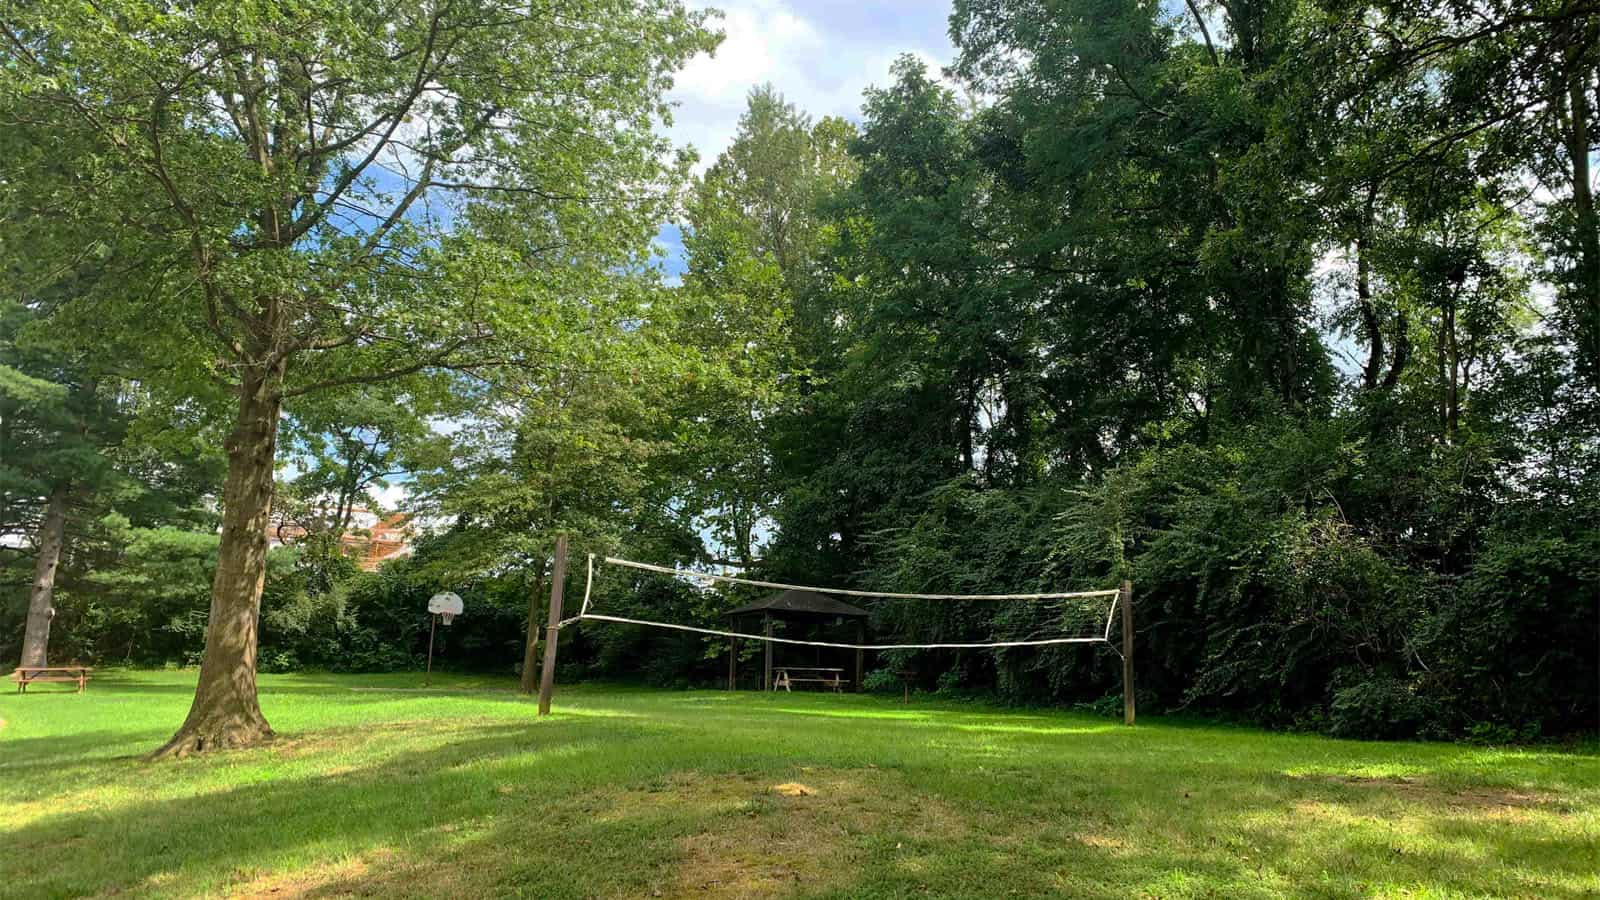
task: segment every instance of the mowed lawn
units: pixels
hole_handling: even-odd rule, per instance
[[[1451,896],[1579,897],[1600,895],[1600,755],[1549,748],[1495,749],[1440,744],[1348,742],[1148,718],[1135,727],[1077,714],[872,696],[658,691],[596,687],[560,688],[554,715],[540,722],[509,680],[441,676],[424,692],[418,676],[263,676],[262,705],[281,738],[268,748],[172,762],[143,762],[185,715],[193,672],[103,672],[82,696],[48,691],[0,697],[0,896],[104,895],[673,897],[686,896],[918,897],[1059,895],[1092,897]]]

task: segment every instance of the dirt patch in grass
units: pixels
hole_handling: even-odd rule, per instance
[[[1332,784],[1348,785],[1391,796],[1406,801],[1441,807],[1451,807],[1487,812],[1527,810],[1542,810],[1561,813],[1570,811],[1556,796],[1545,792],[1483,786],[1465,787],[1447,787],[1428,780],[1401,777],[1381,778],[1350,776],[1323,776],[1309,780]]]
[[[374,868],[381,868],[393,858],[393,854],[385,849],[349,859],[314,865],[288,872],[259,874],[244,872],[235,873],[235,884],[226,889],[226,896],[239,900],[288,900],[326,895],[331,887],[364,881]]]
[[[1077,841],[1085,846],[1104,851],[1116,856],[1123,856],[1128,854],[1130,849],[1127,841],[1118,836],[1092,833],[1081,833],[1074,836]]]
[[[897,844],[950,840],[963,834],[966,824],[944,804],[914,792],[898,774],[877,769],[805,770],[805,780],[775,783],[752,776],[700,776],[681,772],[649,791],[623,794],[615,807],[621,813],[663,804],[701,806],[711,813],[701,831],[677,840],[680,859],[671,877],[650,891],[651,896],[674,898],[701,897],[769,897],[797,890],[826,888],[834,879],[849,876],[873,842],[898,838]]]
[[[338,862],[271,876],[251,873],[225,892],[230,896],[263,897],[432,896],[489,896],[528,888],[528,882],[508,874],[525,865],[529,853],[547,845],[554,835],[579,854],[592,853],[622,835],[657,834],[660,842],[625,853],[627,857],[605,856],[616,868],[588,870],[589,886],[597,896],[661,898],[756,898],[849,887],[869,861],[888,855],[894,865],[912,869],[935,862],[951,841],[966,836],[969,823],[945,804],[916,791],[897,772],[874,769],[811,769],[795,772],[796,778],[767,775],[678,772],[633,788],[607,788],[570,799],[509,829],[490,829],[458,841],[444,840],[459,822],[435,828],[442,844],[430,853],[405,852]]]
[[[264,745],[277,757],[287,759],[318,755],[333,750],[349,751],[358,750],[370,745],[380,745],[397,740],[415,740],[460,732],[451,723],[425,719],[397,719],[367,725],[327,728],[311,731],[277,735],[271,742]]]
[[[1430,807],[1436,814],[1484,820],[1505,820],[1509,822],[1522,822],[1540,814],[1567,815],[1574,811],[1569,802],[1553,793],[1481,785],[1469,786],[1444,785],[1425,778],[1373,778],[1354,775],[1323,775],[1301,779],[1313,784],[1351,786],[1380,806],[1369,807],[1352,807],[1325,794],[1302,799],[1294,804],[1297,813],[1316,817],[1386,817],[1395,813],[1383,801],[1397,802],[1407,807]]]

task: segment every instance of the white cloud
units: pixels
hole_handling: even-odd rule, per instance
[[[688,96],[717,103],[741,103],[746,84],[773,78],[783,68],[806,56],[814,54],[823,47],[822,34],[810,23],[777,3],[757,1],[744,8],[726,8],[716,20],[726,36],[715,55],[697,57],[678,75],[677,88]]]
[[[392,510],[400,508],[408,495],[408,485],[404,482],[395,481],[389,483],[386,487],[374,489],[371,492],[373,498],[381,509]]]
[[[714,56],[697,56],[678,76],[671,97],[678,104],[669,133],[676,144],[694,146],[699,152],[701,170],[732,142],[751,87],[771,82],[788,100],[815,118],[834,114],[857,120],[864,88],[887,84],[892,60],[906,52],[923,59],[935,73],[955,55],[943,31],[948,7],[926,2],[882,3],[825,1],[808,3],[779,0],[734,0],[715,4],[724,14],[713,23],[727,34]]]

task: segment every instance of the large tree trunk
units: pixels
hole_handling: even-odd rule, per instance
[[[977,393],[980,388],[981,382],[975,379],[968,384],[961,402],[962,421],[959,427],[958,435],[962,473],[974,472],[975,467],[975,452],[974,429],[977,401]]]
[[[1403,304],[1396,310],[1395,337],[1389,370],[1382,383],[1383,390],[1392,390],[1397,386],[1408,363],[1411,349],[1409,330],[1409,317]]]
[[[270,738],[273,734],[259,708],[256,686],[257,624],[266,568],[267,532],[272,497],[276,438],[280,415],[283,368],[282,362],[269,371],[251,370],[244,376],[236,428],[227,440],[228,470],[224,491],[223,522],[199,680],[190,712],[180,729],[154,756],[180,756],[205,750],[245,747]]]
[[[1358,231],[1355,243],[1357,273],[1356,280],[1358,304],[1368,345],[1368,359],[1363,371],[1363,384],[1365,389],[1372,390],[1379,384],[1379,377],[1383,366],[1385,351],[1381,321],[1372,296],[1369,253],[1371,232],[1373,227],[1376,187],[1369,187],[1361,226]]]
[[[1576,250],[1576,311],[1581,368],[1587,369],[1595,383],[1600,383],[1600,218],[1596,211],[1589,164],[1591,115],[1588,90],[1592,68],[1576,64],[1568,82],[1569,125],[1566,136],[1572,172],[1573,200],[1577,221]]]
[[[31,589],[20,666],[35,667],[47,665],[47,651],[50,628],[54,612],[52,605],[54,584],[63,547],[69,485],[63,483],[55,486],[49,495],[43,520],[39,529],[38,552]]]
[[[530,597],[524,660],[522,666],[520,680],[520,693],[531,695],[534,691],[538,681],[536,650],[540,631],[539,618],[541,612],[544,575],[544,563],[542,559],[536,563],[534,584]]]
[[[1460,289],[1459,285],[1451,288],[1441,303],[1436,364],[1438,376],[1439,394],[1437,411],[1441,442],[1445,444],[1455,444],[1458,427],[1461,393],[1459,339],[1457,333],[1457,311]]]

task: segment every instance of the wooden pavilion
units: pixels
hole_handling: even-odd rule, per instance
[[[761,635],[772,637],[774,622],[791,622],[814,626],[853,622],[856,645],[864,642],[868,611],[832,597],[805,590],[791,589],[773,594],[761,600],[726,612],[723,617],[730,620],[733,631],[757,634],[740,628],[740,624],[753,625],[759,618]],[[786,666],[779,668],[783,687],[795,682],[821,682],[839,688],[841,670]],[[763,690],[774,690],[773,642],[765,641],[764,646]],[[737,689],[738,638],[732,638],[729,643],[728,690]],[[854,655],[854,677],[851,690],[861,690],[865,652],[857,648]],[[820,675],[832,672],[831,683],[828,677],[803,677],[807,674]],[[791,677],[790,671],[805,673],[799,677]]]

